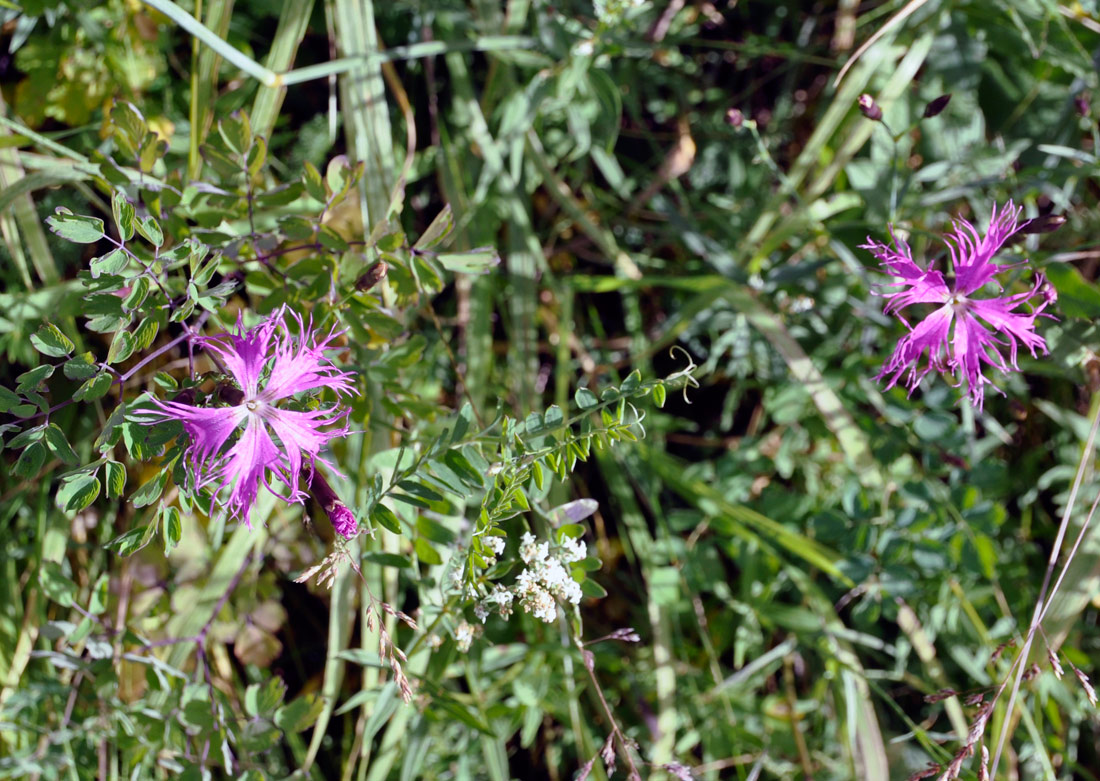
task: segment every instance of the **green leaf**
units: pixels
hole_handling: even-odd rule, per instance
[[[115,249],[107,254],[97,258],[92,259],[90,263],[90,272],[93,279],[98,279],[102,274],[113,275],[118,275],[127,265],[130,259],[126,253],[121,249]]]
[[[115,191],[112,201],[112,214],[121,239],[126,242],[133,238],[134,232],[135,209],[122,192]]]
[[[106,609],[108,604],[110,579],[107,573],[103,573],[99,577],[91,590],[89,603],[87,611],[92,615],[101,615]]]
[[[126,403],[120,403],[115,408],[104,425],[100,434],[97,438],[94,447],[102,452],[110,449],[116,443],[121,432],[121,426],[125,419],[126,407]]]
[[[65,607],[71,607],[74,597],[77,592],[77,585],[65,574],[61,564],[55,561],[46,560],[41,563],[38,570],[38,582],[46,596],[51,600]]]
[[[451,544],[455,539],[455,534],[437,521],[422,515],[417,520],[417,529],[422,536],[433,542],[445,545]]]
[[[91,401],[105,395],[113,385],[113,376],[104,372],[85,382],[73,395],[74,400],[79,401]]]
[[[108,460],[105,465],[106,494],[108,498],[113,499],[120,498],[123,494],[126,481],[126,471],[124,466],[120,463],[112,460]]]
[[[249,119],[245,112],[235,112],[234,114],[218,123],[218,132],[230,150],[243,157],[252,145],[252,134]]]
[[[113,339],[108,353],[107,362],[112,364],[122,362],[126,360],[133,354],[135,346],[133,338],[129,332],[123,330],[116,333]]]
[[[314,235],[315,225],[311,222],[303,217],[293,215],[279,220],[279,226],[284,235],[290,239],[303,241],[312,239]]]
[[[417,537],[414,543],[414,549],[419,560],[424,563],[430,565],[438,565],[442,563],[443,559],[439,554],[424,537]]]
[[[44,438],[50,449],[65,463],[71,465],[75,465],[79,463],[79,458],[67,440],[64,434],[56,424],[51,423],[43,431]]]
[[[169,469],[162,469],[157,475],[147,481],[135,491],[131,499],[132,506],[139,508],[153,504],[161,495],[169,476]]]
[[[591,409],[599,405],[599,399],[592,391],[586,388],[581,388],[576,391],[575,400],[579,407],[583,410]]]
[[[83,473],[68,478],[63,482],[56,495],[57,506],[63,510],[74,512],[78,512],[86,508],[98,497],[101,487],[100,480],[93,474]]]
[[[442,253],[435,255],[435,260],[447,270],[455,273],[476,274],[486,274],[499,264],[501,260],[496,250],[490,247],[485,247],[466,251]]]
[[[325,179],[329,189],[335,199],[340,199],[348,192],[356,177],[356,172],[352,170],[346,155],[339,155],[330,160],[327,166]]]
[[[115,140],[129,157],[134,158],[138,156],[139,146],[147,130],[147,124],[142,114],[130,102],[119,102],[111,109],[110,118]]]
[[[150,288],[150,284],[148,278],[141,276],[133,280],[130,291],[123,301],[123,307],[124,311],[132,311],[138,308],[145,299],[148,294]]]
[[[162,246],[163,242],[163,232],[157,220],[153,216],[149,216],[142,219],[136,223],[137,232],[156,247]]]
[[[249,150],[247,156],[246,163],[248,174],[250,178],[255,178],[262,168],[266,160],[267,152],[267,142],[261,137],[257,137],[253,139],[253,144]]]
[[[397,554],[375,551],[369,551],[362,554],[362,559],[382,566],[386,566],[398,568],[410,568],[412,564],[408,557]]]
[[[297,698],[288,704],[278,709],[275,714],[274,723],[285,732],[294,733],[301,732],[313,725],[325,705],[325,700],[312,694],[307,694]]]
[[[135,528],[121,535],[106,543],[106,547],[115,550],[121,557],[129,556],[140,550],[148,544],[150,525],[144,525]]]
[[[324,248],[338,253],[347,251],[349,248],[347,241],[342,238],[334,229],[327,225],[321,225],[318,232],[318,239]]]
[[[36,442],[42,439],[45,427],[45,423],[28,429],[19,434],[8,443],[8,448],[17,449],[24,447],[32,442]]]
[[[323,203],[327,202],[328,197],[321,174],[315,166],[307,160],[304,164],[303,183],[308,194],[314,199]]]
[[[164,540],[164,553],[166,557],[179,543],[182,535],[182,529],[180,513],[178,508],[174,506],[168,506],[163,509],[162,514],[162,525]]]
[[[87,380],[96,375],[98,371],[93,353],[89,352],[85,352],[75,356],[63,365],[63,372],[65,377],[71,380]]]
[[[666,387],[662,384],[658,384],[654,386],[652,393],[654,401],[659,408],[663,408],[665,404],[667,396],[667,392]]]
[[[54,214],[46,219],[46,223],[55,234],[71,242],[81,244],[89,244],[98,241],[104,237],[104,222],[97,218],[75,215],[68,209],[64,207],[58,207]]]
[[[9,411],[14,407],[22,403],[22,399],[12,391],[0,385],[0,413],[5,413]]]
[[[453,213],[448,203],[439,214],[434,218],[432,222],[414,245],[414,249],[429,249],[441,243],[450,233],[454,225]]]
[[[73,342],[52,323],[44,323],[36,333],[30,336],[30,341],[39,352],[51,357],[63,357],[69,354],[74,348]]]
[[[402,535],[402,527],[396,515],[385,505],[378,503],[372,510],[369,516],[372,524],[383,528],[395,534]]]
[[[151,317],[145,317],[134,331],[132,336],[134,351],[139,352],[145,350],[152,344],[155,339],[159,329],[159,325],[157,321]]]
[[[50,364],[44,364],[21,374],[16,378],[18,383],[16,390],[20,393],[24,393],[35,391],[43,381],[52,375],[56,367]]]
[[[1085,280],[1076,268],[1066,263],[1052,263],[1046,267],[1045,272],[1049,281],[1053,284],[1058,293],[1058,308],[1068,317],[1094,320],[1100,317],[1100,286]]]
[[[625,395],[627,394],[631,394],[639,388],[642,382],[642,378],[640,373],[638,370],[634,370],[625,378],[620,387],[621,392]]]
[[[603,598],[607,596],[608,592],[601,586],[593,580],[587,578],[580,584],[582,593],[585,597],[592,598]]]
[[[18,477],[31,478],[37,476],[44,463],[46,455],[46,447],[40,442],[36,441],[24,449],[21,454],[14,467],[14,472]]]
[[[418,497],[430,502],[442,501],[443,497],[440,494],[421,484],[411,480],[406,480],[398,483],[398,487]]]

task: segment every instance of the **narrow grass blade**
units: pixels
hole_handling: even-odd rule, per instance
[[[373,3],[369,0],[334,0],[334,15],[337,49],[343,57],[360,59],[360,64],[343,75],[339,81],[348,147],[357,161],[365,163],[367,172],[360,180],[359,191],[364,230],[368,233],[376,222],[385,218],[388,212],[395,175],[395,166],[391,125],[380,64],[368,58],[381,49],[375,25]]]
[[[225,39],[225,27],[219,23],[215,30],[209,27],[211,19],[220,19],[224,8],[232,9],[232,3],[211,2],[207,12],[207,24],[202,23],[189,13],[170,0],[142,0],[148,5],[169,18],[216,54],[267,86],[275,86],[278,82],[277,74],[253,60],[229,44]]]
[[[314,6],[314,0],[296,0],[292,2],[284,2],[271,48],[265,63],[266,68],[278,74],[290,68],[307,29]],[[273,130],[286,93],[286,81],[279,86],[268,86],[261,81],[249,118],[255,135],[267,139]]]
[[[40,280],[47,285],[58,281],[59,275],[55,261],[47,243],[45,232],[29,192],[37,186],[45,186],[44,175],[31,180],[30,184],[26,183],[27,176],[18,151],[13,148],[0,148],[0,201],[12,207],[13,221],[5,220],[2,229],[5,240],[12,249],[12,256],[26,287],[31,288],[31,279],[24,254],[17,235],[21,233],[31,264]],[[10,136],[12,132],[7,125],[0,126],[0,137]],[[0,110],[4,109],[0,100]]]

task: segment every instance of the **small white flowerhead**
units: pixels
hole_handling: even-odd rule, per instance
[[[484,541],[487,548],[493,552],[496,556],[500,556],[503,552],[505,547],[505,540],[503,537],[495,536],[485,536]]]
[[[582,540],[578,538],[571,538],[567,537],[562,540],[561,546],[562,548],[562,560],[567,563],[577,562],[583,560],[587,555],[587,550],[586,543]]]
[[[463,653],[468,652],[477,631],[480,627],[469,624],[464,618],[455,629],[454,634],[455,639],[458,650]]]

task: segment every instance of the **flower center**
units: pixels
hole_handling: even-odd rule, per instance
[[[965,312],[968,308],[970,302],[965,296],[955,293],[948,298],[947,303],[953,310],[957,314]]]
[[[246,406],[248,410],[254,412],[259,408],[260,402],[254,399],[250,399],[246,402]]]

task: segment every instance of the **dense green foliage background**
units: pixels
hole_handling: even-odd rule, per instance
[[[1070,517],[1067,552],[1100,492],[1088,431],[1100,411],[1098,149],[1100,18],[1095,2],[1020,1],[627,3],[461,2],[31,1],[0,4],[0,233],[3,466],[0,479],[0,778],[573,778],[900,778],[941,772],[968,742],[976,749],[960,777],[977,777],[982,756],[970,730],[995,698],[981,741],[991,753],[1008,730],[999,778],[1100,778],[1100,720],[1071,667],[1097,678],[1100,539],[1089,526],[1028,658],[1017,662],[1061,518]],[[116,412],[147,392],[163,397],[188,375],[183,325],[221,331],[243,310],[266,314],[280,303],[349,329],[340,360],[361,377],[350,436],[332,455],[347,477],[337,488],[375,534],[339,543],[318,507],[262,503],[251,532],[207,515],[181,482],[175,433]],[[1012,198],[1031,216],[1064,215],[1065,225],[1011,250],[1044,271],[1060,293],[1055,319],[1040,324],[1052,354],[1021,362],[979,413],[938,376],[907,397],[872,380],[902,332],[873,293],[885,279],[859,245],[897,225],[925,261],[942,260],[940,236],[955,215],[984,226],[993,205]],[[586,599],[547,624],[522,611],[490,618],[465,650],[478,591],[512,580],[521,534],[558,535],[568,512],[581,518]],[[996,687],[1033,661],[1012,714]],[[502,562],[488,567],[480,535],[491,528],[507,536]],[[129,224],[132,270],[110,258]],[[202,41],[180,27],[187,11],[209,28]],[[373,288],[361,276],[382,259],[390,274]],[[883,109],[882,123],[859,113],[863,92]],[[947,108],[926,119],[926,105],[950,92]]]

